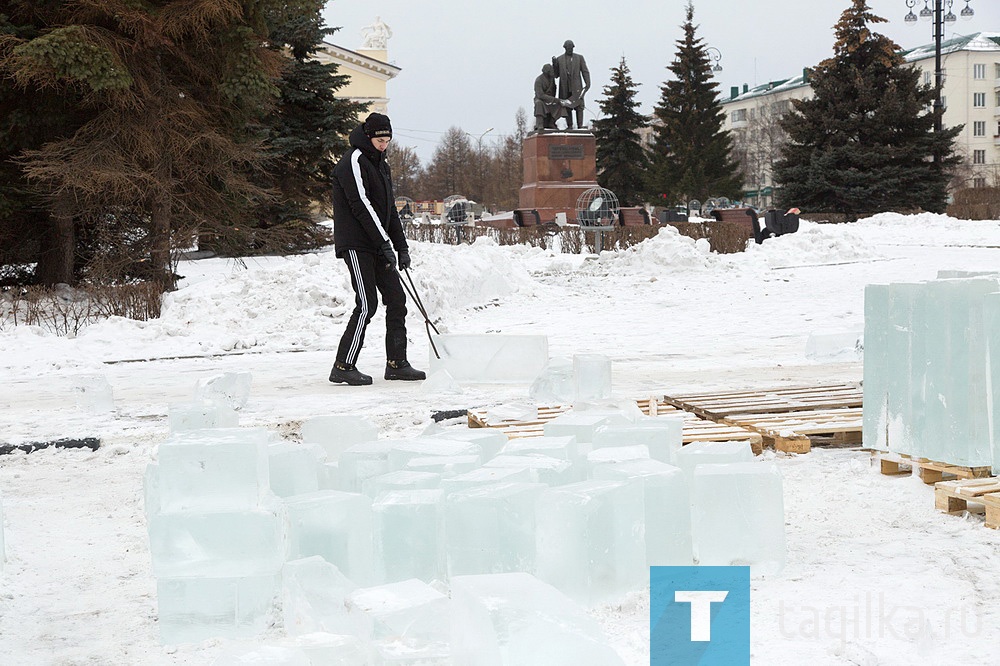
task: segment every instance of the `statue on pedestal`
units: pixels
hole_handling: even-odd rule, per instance
[[[362,29],[362,35],[363,41],[362,48],[376,50],[387,50],[387,40],[392,37],[392,32],[388,25],[386,24],[377,16],[373,24]]]
[[[534,80],[534,115],[535,121],[534,130],[551,129],[557,129],[556,121],[564,115],[565,109],[561,101],[556,95],[556,85],[553,65],[545,64],[542,68],[542,73]]]
[[[576,113],[576,124],[578,128],[584,128],[584,96],[591,84],[590,72],[582,55],[574,53],[574,44],[572,40],[567,40],[564,44],[564,54],[551,58],[555,76],[559,79],[558,90],[558,96],[566,110],[567,129],[573,129],[573,115],[571,111],[575,109]]]

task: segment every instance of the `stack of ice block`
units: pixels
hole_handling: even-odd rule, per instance
[[[375,645],[385,663],[397,663],[394,657],[419,655],[421,661],[410,661],[405,663],[426,663],[426,659],[447,660],[450,653],[449,645],[450,637],[447,619],[450,615],[450,598],[421,580],[410,579],[379,586],[355,590],[348,595],[347,602],[348,608],[365,616],[372,625]]]
[[[690,482],[698,465],[711,464],[720,464],[753,461],[755,457],[748,441],[696,441],[686,445],[676,451],[673,458],[673,464],[682,469]]]
[[[631,477],[621,481],[591,480],[551,488],[542,493],[537,503],[537,576],[577,601],[588,604],[602,603],[619,598],[629,591],[641,589],[648,577],[644,531],[644,512],[642,482]]]
[[[227,405],[234,410],[240,410],[245,406],[249,398],[253,375],[249,372],[226,372],[226,373],[198,381],[195,390],[195,402],[216,402]]]
[[[325,457],[322,448],[289,441],[279,441],[271,444],[268,448],[269,481],[271,490],[280,497],[285,497],[319,490],[319,472],[320,458]]]
[[[301,426],[301,434],[303,442],[309,444],[317,444],[325,450],[329,461],[337,461],[344,450],[355,445],[375,441],[378,437],[377,428],[365,418],[354,415],[327,415],[314,417],[304,421]]]
[[[544,368],[548,360],[547,336],[542,335],[456,334],[434,336],[435,345],[440,358],[431,353],[429,366],[431,373],[446,371],[458,382],[496,383],[531,383]]]
[[[611,361],[608,357],[598,354],[578,354],[573,357],[575,401],[592,401],[609,399],[612,395],[612,382]]]
[[[990,303],[1000,289],[1000,280],[996,277],[959,277],[925,282],[867,286],[865,295],[864,414],[863,436],[867,446],[964,466],[988,466],[994,463],[991,415],[999,411],[990,388],[1000,380],[1000,376],[990,372]]]
[[[181,433],[205,429],[234,428],[238,426],[238,415],[229,405],[223,402],[211,400],[197,400],[189,403],[174,403],[168,406],[168,425],[171,433]]]
[[[527,573],[507,573],[503,574],[457,576],[451,579],[451,652],[453,663],[469,666],[492,666],[502,664],[517,664],[521,666],[621,666],[623,662],[609,645],[596,621],[581,607],[556,589]]]
[[[371,499],[358,493],[327,490],[286,497],[283,502],[287,519],[285,529],[289,560],[318,555],[334,565],[355,583],[365,585],[373,582],[373,565],[372,516]]]
[[[282,612],[284,628],[287,635],[293,637],[319,633],[352,635],[368,640],[372,637],[372,627],[370,621],[359,613],[351,613],[344,601],[358,587],[335,567],[318,555],[286,562],[282,570]]]
[[[599,466],[594,469],[594,478],[599,479],[634,480],[640,482],[643,488],[646,559],[647,566],[690,566],[692,562],[691,519],[688,483],[682,469],[657,460],[646,459]]]
[[[644,417],[636,422],[600,425],[594,432],[592,439],[592,448],[596,450],[601,448],[642,445],[648,447],[648,457],[671,464],[674,454],[682,448],[683,416],[657,416],[655,417]]]
[[[699,465],[694,469],[691,496],[692,525],[694,556],[700,566],[731,566],[750,565],[753,575],[771,575],[780,572],[785,563],[785,542],[783,500],[781,474],[774,463],[756,461],[724,464]]]
[[[536,539],[535,516],[538,498],[545,486],[539,483],[506,482],[482,486],[474,486],[453,492],[445,498],[445,528],[447,536],[447,568],[450,576],[467,574],[502,573],[517,571],[533,571],[535,564]]]
[[[146,492],[151,554],[157,582],[160,632],[163,643],[197,641],[216,636],[249,637],[265,631],[278,589],[284,553],[280,511],[268,502],[268,446],[272,435],[262,429],[222,429],[194,431],[174,436],[159,446],[158,464],[150,471]]]
[[[410,579],[418,579],[428,583],[446,579],[446,554],[444,548],[446,542],[443,491],[439,489],[383,492],[373,503],[375,565],[377,581],[394,582]]]

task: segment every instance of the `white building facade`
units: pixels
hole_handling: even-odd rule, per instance
[[[955,151],[964,158],[953,182],[954,187],[975,187],[1000,186],[1000,33],[983,32],[944,41],[941,48],[943,77],[942,94],[944,127],[965,126],[955,141]],[[721,100],[725,117],[723,128],[732,132],[736,156],[745,167],[745,202],[757,206],[770,206],[774,195],[772,173],[773,164],[780,157],[780,145],[786,138],[776,121],[791,109],[791,99],[805,99],[813,94],[805,71],[801,76],[754,87],[732,88],[728,99]],[[935,47],[931,44],[903,52],[904,59],[922,72],[923,83],[934,84]]]

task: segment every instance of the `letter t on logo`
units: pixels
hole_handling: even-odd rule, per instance
[[[675,590],[674,602],[691,603],[691,641],[706,642],[711,640],[711,602],[723,602],[728,595],[728,591],[693,591]]]

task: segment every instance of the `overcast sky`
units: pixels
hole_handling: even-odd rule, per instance
[[[470,0],[329,0],[324,13],[327,25],[341,29],[331,37],[334,43],[353,50],[363,45],[362,30],[378,17],[392,29],[387,58],[403,71],[388,83],[389,111],[394,127],[394,141],[415,148],[424,165],[429,161],[443,133],[455,125],[476,138],[491,127],[483,140],[485,145],[513,132],[517,108],[522,106],[531,118],[534,79],[551,57],[562,53],[562,42],[571,38],[591,71],[592,87],[587,96],[587,122],[593,120],[612,70],[624,56],[638,89],[641,113],[652,113],[680,37],[686,0],[560,0],[545,2],[513,0],[484,4]],[[833,26],[851,0],[693,0],[697,35],[721,52],[720,90],[727,96],[731,86],[753,85],[794,76],[832,54]],[[868,0],[875,13],[890,21],[875,27],[905,49],[933,42],[931,21],[908,25],[902,20],[908,11],[905,0]],[[946,25],[945,38],[982,31],[1000,32],[1000,0],[970,0],[975,17]],[[958,16],[966,1],[955,0],[952,10]],[[915,12],[924,6],[919,0]]]

